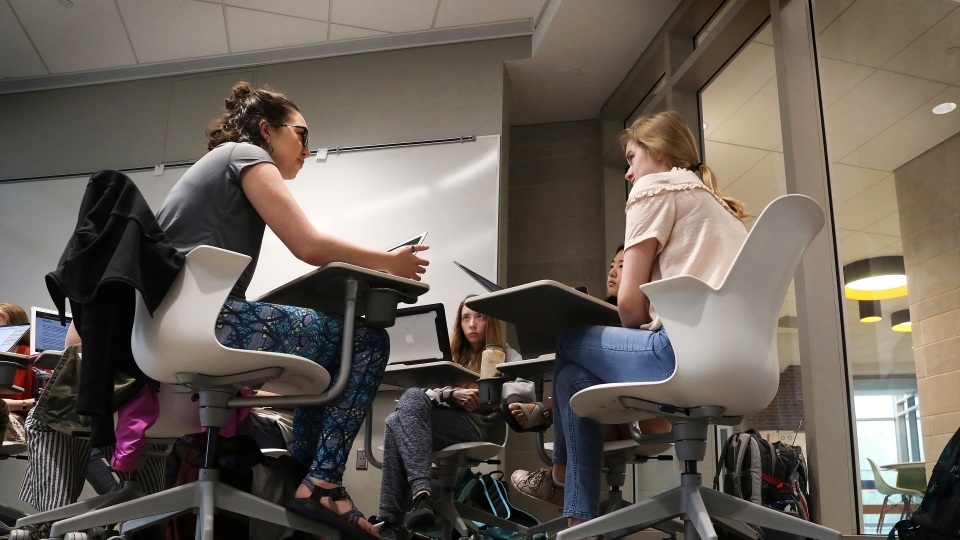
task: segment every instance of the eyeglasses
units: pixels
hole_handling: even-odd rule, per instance
[[[303,130],[302,132],[300,131],[297,132],[301,138],[301,142],[303,147],[308,147],[308,127],[301,125],[295,125],[289,124],[282,123],[274,125],[278,126],[284,126],[288,127],[299,128]]]

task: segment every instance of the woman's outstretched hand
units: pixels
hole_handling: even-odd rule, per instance
[[[422,280],[420,275],[426,273],[426,268],[429,264],[429,261],[418,256],[419,252],[429,249],[429,246],[420,244],[421,245],[405,246],[401,247],[391,252],[390,267],[386,268],[388,272],[394,275],[418,281]]]

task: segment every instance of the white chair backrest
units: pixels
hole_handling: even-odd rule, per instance
[[[718,405],[724,407],[730,415],[746,414],[760,411],[770,403],[777,392],[779,380],[776,337],[779,312],[787,290],[803,252],[824,225],[824,215],[818,203],[803,195],[786,195],[773,200],[758,218],[719,289],[715,290],[693,276],[680,276],[649,283],[641,287],[657,310],[672,344],[676,357],[676,370],[671,379],[648,390],[662,394],[663,401],[678,406]]]
[[[187,254],[183,269],[152,316],[138,294],[131,344],[135,360],[146,375],[162,383],[178,383],[177,373],[192,373],[213,376],[234,375],[271,367],[284,368],[283,376],[263,386],[265,390],[287,395],[320,394],[329,384],[329,374],[316,363],[297,356],[279,353],[234,349],[223,346],[215,337],[215,326],[222,307],[236,281],[250,261],[248,256],[209,246],[200,246]]]
[[[866,458],[872,470],[874,478],[876,491],[883,495],[891,495],[896,493],[897,491],[894,487],[887,483],[883,477],[879,468],[875,461],[871,458]]]

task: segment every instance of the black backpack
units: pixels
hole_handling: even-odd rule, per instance
[[[780,442],[768,443],[754,428],[730,436],[725,442],[718,461],[714,481],[714,489],[719,489],[719,478],[723,473],[723,492],[802,519],[809,520],[807,477],[806,462],[801,448]]]
[[[898,522],[890,532],[888,538],[893,540],[896,534],[902,540],[954,540],[960,537],[960,429],[958,429],[944,448],[934,468],[920,505],[910,519]]]

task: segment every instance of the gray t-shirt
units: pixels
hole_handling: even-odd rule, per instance
[[[245,299],[245,293],[257,265],[265,227],[265,223],[242,190],[240,175],[244,168],[263,162],[275,163],[265,150],[253,144],[229,142],[214,148],[187,170],[168,195],[157,215],[158,221],[172,243],[183,254],[203,244],[249,255],[253,259],[239,279],[230,294],[231,299]]]

